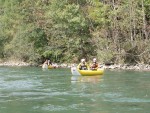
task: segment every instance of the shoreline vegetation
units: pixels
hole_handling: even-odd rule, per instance
[[[82,0],[38,0],[31,2],[28,0],[12,0],[8,2],[8,0],[0,0],[0,59],[7,61],[15,59],[20,60],[31,63],[32,61],[32,65],[37,65],[42,62],[46,59],[50,59],[54,62],[69,63],[73,62],[78,63],[80,59],[84,58],[88,61],[94,58],[101,62],[112,62],[115,64],[137,64],[137,66],[132,66],[141,68],[139,64],[150,64],[150,7],[150,0]],[[29,65],[31,64],[21,63],[13,64],[5,62],[4,65]],[[114,65],[113,68],[118,68],[119,66]],[[122,65],[121,67],[131,67]]]
[[[105,69],[116,70],[126,70],[141,71],[150,71],[150,65],[148,64],[137,64],[133,65],[127,64],[111,64],[109,65],[101,64],[98,66]],[[37,67],[41,67],[42,65],[42,64],[40,65],[28,63],[21,61],[6,61],[4,62],[0,62],[0,67],[5,66],[16,67],[14,66],[20,67],[33,66]],[[60,64],[54,63],[56,64],[52,64],[59,68],[72,68],[70,67],[75,66],[78,64],[75,64],[71,63],[73,64],[65,63]]]

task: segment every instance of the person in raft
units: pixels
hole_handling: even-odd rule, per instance
[[[98,69],[98,65],[97,60],[96,58],[93,58],[93,61],[91,65],[90,64],[90,69],[93,70],[97,70]]]
[[[46,59],[42,66],[42,68],[48,68],[48,60]]]
[[[88,70],[88,66],[85,60],[86,59],[81,59],[81,61],[78,66],[77,66],[79,70]]]
[[[50,59],[48,59],[47,62],[48,62],[48,66],[51,65],[52,65],[52,63]]]
[[[48,60],[46,59],[44,63],[44,64],[48,65]]]

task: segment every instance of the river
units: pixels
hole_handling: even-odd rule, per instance
[[[72,77],[70,69],[59,69],[43,70],[39,67],[0,67],[0,113],[150,113],[150,72],[128,71],[117,71],[106,70],[103,76],[87,77],[79,77],[76,81],[72,81]]]

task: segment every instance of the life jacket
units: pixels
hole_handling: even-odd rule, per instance
[[[81,63],[78,65],[78,69],[81,70],[88,70],[88,66],[87,63]]]
[[[93,62],[92,66],[90,67],[93,69],[97,69],[98,67],[98,63],[97,62]]]

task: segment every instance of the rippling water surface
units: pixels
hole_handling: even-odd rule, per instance
[[[0,113],[150,113],[150,72],[145,72],[123,71],[112,71],[106,70],[104,76],[86,77],[72,77],[71,74],[70,69],[59,69],[43,70],[38,67],[0,67]]]

